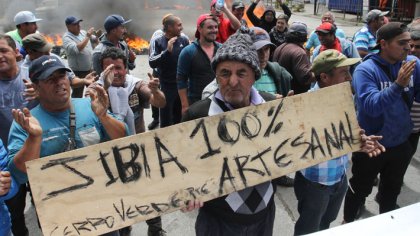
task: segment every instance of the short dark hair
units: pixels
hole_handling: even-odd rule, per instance
[[[100,59],[102,69],[103,67],[103,62],[106,58],[110,58],[114,60],[121,59],[123,62],[126,68],[127,58],[123,50],[119,48],[115,47],[109,47],[103,52],[102,53]]]
[[[2,34],[0,34],[0,40],[5,40],[10,47],[14,50],[17,48],[16,45],[15,41],[8,35]]]
[[[169,26],[173,26],[175,23],[177,19],[178,19],[180,18],[174,15],[169,15],[165,17],[162,22],[163,26],[163,31],[166,32],[168,30]]]

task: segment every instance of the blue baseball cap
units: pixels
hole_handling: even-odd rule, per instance
[[[34,60],[29,68],[29,76],[32,82],[40,80],[44,80],[46,79],[57,70],[64,70],[68,72],[72,71],[64,65],[59,58],[47,55],[44,55]]]
[[[84,20],[79,18],[78,18],[74,16],[68,16],[67,18],[66,16],[65,23],[67,25],[76,24]]]
[[[121,25],[124,25],[132,21],[131,19],[127,20],[125,20],[122,16],[118,15],[111,15],[107,17],[106,18],[104,23],[104,27],[107,32],[108,32],[113,29]]]

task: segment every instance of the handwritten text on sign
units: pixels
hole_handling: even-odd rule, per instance
[[[323,89],[319,91],[292,97],[188,122],[154,131],[80,149],[33,161],[28,164],[28,172],[39,218],[45,235],[95,235],[107,232],[176,210],[183,206],[187,200],[199,198],[204,201],[216,198],[316,164],[359,149],[358,128],[351,95],[350,86],[346,84]]]

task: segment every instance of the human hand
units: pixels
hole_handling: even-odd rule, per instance
[[[25,79],[23,79],[24,84],[26,88],[24,91],[24,96],[26,101],[30,101],[35,100],[37,99],[39,95],[37,90],[35,88],[33,84],[29,80]]]
[[[153,77],[151,73],[147,73],[149,78],[149,81],[148,86],[152,93],[156,93],[159,89],[160,84],[160,80],[157,78]]]
[[[181,211],[184,213],[192,211],[199,208],[203,207],[203,202],[197,199],[193,200],[189,200],[187,205],[183,208],[181,208]]]
[[[9,191],[11,186],[11,177],[10,172],[6,171],[0,171],[0,196],[6,195]]]
[[[133,51],[133,50],[130,49],[128,50],[129,54],[129,62],[134,63],[134,62],[136,59],[136,55]]]
[[[95,84],[90,88],[89,95],[91,99],[91,106],[92,110],[96,115],[99,118],[105,117],[107,114],[107,110],[109,106],[109,102],[108,95],[103,87],[99,85]]]
[[[12,114],[14,119],[29,135],[34,137],[38,137],[42,136],[42,127],[41,127],[39,122],[36,118],[32,116],[28,108],[23,108],[23,110],[17,109],[12,109]]]
[[[94,27],[92,27],[88,29],[86,33],[86,35],[89,39],[95,32],[95,31]]]
[[[178,37],[176,36],[174,37],[173,37],[170,39],[169,39],[167,48],[168,52],[172,53],[174,44]]]
[[[103,86],[105,90],[109,90],[107,89],[111,86],[114,79],[114,64],[110,64],[103,72],[102,75],[104,83],[104,86]]]
[[[97,78],[96,73],[94,70],[93,72],[92,72],[85,76],[87,77],[84,78],[84,82],[85,86],[88,86],[94,82],[95,82],[96,78]]]
[[[378,142],[382,139],[382,136],[378,136],[372,135],[367,136],[366,137],[365,132],[362,128],[359,133],[360,133],[361,139],[362,143],[361,141],[360,151],[367,153],[369,156],[370,157],[375,157],[386,151],[384,146]]]
[[[402,65],[398,73],[398,76],[395,82],[402,87],[406,87],[409,85],[410,79],[413,74],[416,62],[416,60],[413,60],[408,62],[404,61],[403,61]]]

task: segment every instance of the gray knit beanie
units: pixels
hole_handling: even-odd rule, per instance
[[[214,72],[216,72],[216,68],[218,64],[223,61],[232,60],[242,62],[247,64],[254,70],[255,74],[255,80],[259,80],[261,73],[259,66],[259,61],[256,48],[253,44],[255,40],[255,33],[251,30],[244,27],[241,27],[235,34],[231,35],[228,39],[218,50],[213,58],[211,65]]]

